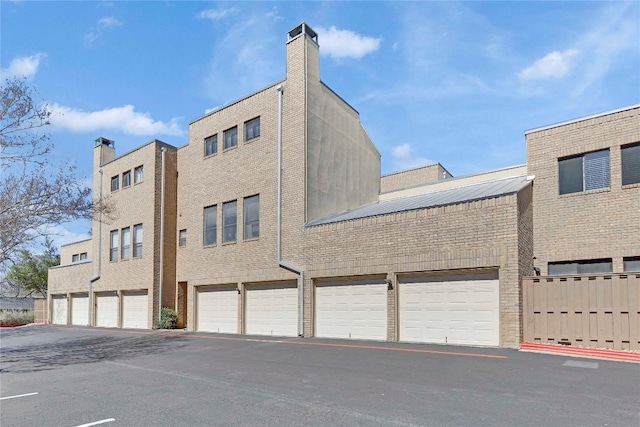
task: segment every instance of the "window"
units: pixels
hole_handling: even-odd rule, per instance
[[[179,246],[181,247],[185,247],[186,245],[186,239],[187,237],[186,232],[187,230],[185,229],[183,229],[179,231]]]
[[[113,230],[110,234],[110,261],[117,261],[118,259],[119,234],[118,230]]]
[[[561,195],[610,187],[610,165],[609,150],[603,150],[595,152],[587,153],[582,155],[558,160],[559,174],[559,192]]]
[[[640,256],[635,256],[637,257],[624,257],[623,260],[623,268],[625,272],[640,272]]]
[[[245,123],[245,141],[260,137],[260,117],[256,118],[251,120]]]
[[[626,185],[640,183],[640,143],[636,143],[621,147],[621,158],[622,180],[622,185]]]
[[[122,243],[121,248],[121,259],[129,259],[130,257],[131,245],[131,241],[130,228],[129,227],[121,229],[121,239]]]
[[[232,128],[225,131],[224,132],[224,150],[237,146],[237,126]]]
[[[115,176],[111,178],[111,191],[113,192],[118,190],[119,188],[119,176]]]
[[[128,187],[131,185],[131,171],[127,171],[122,174],[122,182],[123,188]]]
[[[143,181],[143,175],[144,177],[143,171],[143,167],[142,165],[137,167],[134,170],[134,183],[139,183]]]
[[[203,217],[204,228],[203,243],[204,246],[215,245],[217,242],[217,205],[205,207]]]
[[[72,262],[78,262],[79,260],[79,254],[73,254],[72,257]]]
[[[575,261],[552,262],[548,263],[548,275],[564,275],[585,274],[612,273],[612,258],[600,259]]]
[[[231,242],[235,242],[237,239],[237,201],[231,201],[223,204],[223,243]]]
[[[204,154],[205,156],[209,156],[217,153],[218,147],[218,145],[217,134],[212,136],[205,138]]]
[[[259,237],[259,195],[255,195],[244,199],[244,239],[251,239]]]
[[[133,226],[133,258],[141,257],[142,255],[143,232],[142,224],[138,224]]]
[[[87,258],[87,253],[85,252],[81,253],[80,252],[79,259],[82,260],[86,260]]]

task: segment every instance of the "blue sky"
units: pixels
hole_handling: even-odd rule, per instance
[[[2,0],[1,6],[1,76],[24,75],[56,114],[49,130],[55,147],[51,160],[58,164],[75,163],[81,176],[90,180],[93,141],[100,135],[114,140],[120,154],[156,138],[176,146],[187,144],[188,123],[209,111],[285,78],[285,33],[305,20],[319,35],[322,80],[360,112],[361,121],[382,154],[382,174],[440,161],[455,177],[525,163],[524,130],[640,103],[640,2],[231,2],[144,1],[40,2]],[[59,244],[87,237],[88,223],[79,222],[56,227]]]

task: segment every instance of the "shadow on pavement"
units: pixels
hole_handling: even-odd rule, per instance
[[[157,353],[185,346],[178,343],[184,339],[176,336],[145,334],[145,335],[120,337],[106,335],[65,338],[50,342],[44,342],[7,348],[3,345],[0,351],[0,373],[19,373],[49,370],[71,365],[118,360]],[[3,337],[7,335],[3,332]]]

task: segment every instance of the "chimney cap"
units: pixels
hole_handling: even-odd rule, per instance
[[[288,32],[288,42],[296,38],[302,34],[306,35],[317,44],[318,42],[318,36],[316,32],[304,22]]]
[[[102,137],[100,137],[95,140],[95,145],[96,147],[104,145],[105,146],[112,147],[112,149],[115,145],[115,141]]]

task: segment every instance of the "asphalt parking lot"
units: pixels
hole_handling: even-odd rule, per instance
[[[514,350],[290,338],[283,339],[177,332],[118,330],[45,326],[0,329],[0,424],[4,426],[186,426],[243,425],[282,426],[423,425],[480,426],[485,425],[536,426],[605,425],[640,426],[640,364],[518,352]]]

